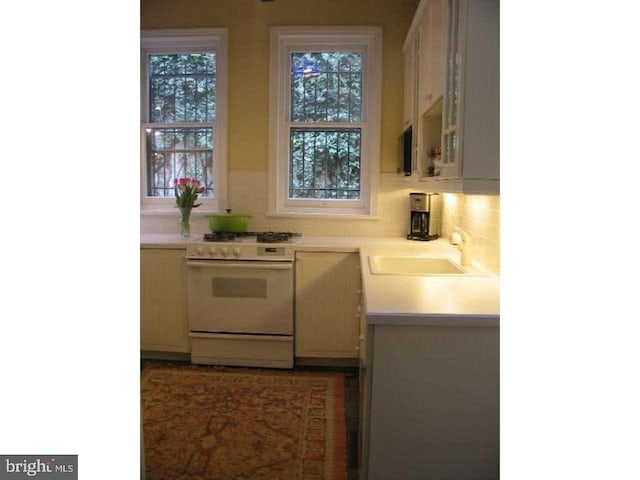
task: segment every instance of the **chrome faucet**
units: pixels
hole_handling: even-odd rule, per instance
[[[472,266],[471,251],[471,238],[469,234],[465,231],[457,227],[454,227],[454,232],[450,236],[450,243],[455,246],[461,253],[461,257],[460,264],[463,266]]]

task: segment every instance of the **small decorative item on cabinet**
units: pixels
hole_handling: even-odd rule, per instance
[[[205,187],[200,185],[200,181],[194,178],[179,178],[174,180],[174,188],[176,200],[176,205],[179,209],[181,214],[180,219],[180,232],[183,237],[188,237],[190,234],[190,214],[192,209],[200,206],[202,204],[195,204],[199,194],[205,192]]]
[[[440,169],[442,154],[440,146],[434,147],[433,146],[428,148],[427,153],[427,159],[428,159],[426,171],[426,177],[440,176]]]

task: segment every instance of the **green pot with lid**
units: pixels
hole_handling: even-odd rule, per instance
[[[226,232],[241,233],[247,231],[250,215],[234,213],[231,212],[231,209],[226,209],[226,213],[220,213],[205,215],[208,218],[210,231],[213,233],[218,232]]]

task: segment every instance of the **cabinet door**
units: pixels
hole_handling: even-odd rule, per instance
[[[441,178],[462,178],[465,183],[463,191],[467,193],[499,193],[499,0],[447,0],[446,16],[447,30],[447,49],[442,132],[443,136]]]
[[[403,112],[403,130],[415,124],[416,105],[417,71],[416,46],[415,48],[416,41],[414,38],[408,45],[407,49],[403,52],[404,60],[404,71]]]
[[[429,56],[430,88],[430,99],[427,108],[430,108],[433,103],[443,96],[444,88],[445,47],[445,40],[444,35],[445,31],[444,22],[444,0],[431,0],[429,4],[429,24],[430,32],[429,36],[430,40]]]
[[[465,44],[460,47],[462,59],[462,83],[458,122],[460,134],[460,146],[458,155],[462,164],[462,174],[465,179],[477,178],[495,181],[496,187],[495,193],[499,193],[500,163],[500,116],[499,112],[500,100],[500,75],[499,0],[464,0],[460,12],[464,19],[460,24],[460,38]]]
[[[431,71],[430,60],[431,38],[430,26],[431,16],[431,1],[423,10],[419,25],[418,69],[418,116],[422,115],[426,110],[432,99]]]
[[[359,306],[361,295],[361,283],[359,265],[359,255],[355,253],[327,252],[298,252],[296,256],[295,329],[295,355],[301,357],[340,358],[358,358],[359,338]]]
[[[447,0],[446,11],[446,30],[447,34],[446,49],[442,135],[442,156],[441,163],[437,167],[436,175],[444,178],[459,177],[461,173],[461,166],[460,137],[461,133],[460,122],[460,111],[462,91],[461,82],[462,74],[461,33],[461,20],[462,16],[460,10],[463,5],[460,0]]]
[[[141,350],[177,352],[190,352],[188,330],[186,300],[186,264],[183,250],[157,249],[142,249],[140,269],[141,345]]]
[[[373,480],[401,479],[405,480],[454,479],[494,480],[499,478],[499,388],[500,344],[498,328],[472,327],[375,325],[373,335],[373,358],[369,398],[370,406],[369,435],[366,479]]]
[[[419,87],[418,111],[419,115],[424,114],[436,102],[442,97],[444,89],[444,31],[443,0],[430,0],[423,10],[420,22],[419,71],[418,81]]]

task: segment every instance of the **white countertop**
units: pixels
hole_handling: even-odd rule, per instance
[[[368,323],[374,325],[447,325],[495,327],[499,326],[500,307],[499,290],[499,277],[475,262],[472,268],[481,276],[425,276],[373,275],[369,269],[368,257],[372,255],[405,256],[432,256],[448,258],[459,264],[460,252],[445,239],[427,242],[419,242],[393,237],[317,237],[303,236],[295,244],[296,250],[323,251],[360,252],[364,299],[364,308]],[[146,234],[141,236],[141,248],[185,248],[187,239],[174,234]]]
[[[403,238],[338,237],[302,237],[296,244],[296,249],[330,251],[359,251],[364,293],[364,307],[368,323],[376,325],[420,325],[499,326],[500,305],[499,294],[499,277],[474,261],[473,270],[481,276],[423,276],[375,275],[370,272],[368,257],[374,255],[403,256],[419,256],[448,258],[456,263],[460,262],[460,252],[445,239],[427,242],[410,241]]]
[[[201,235],[188,237],[186,238],[179,234],[141,234],[140,239],[140,244],[141,248],[154,248],[177,249],[186,249],[187,242],[190,239],[194,240]]]

